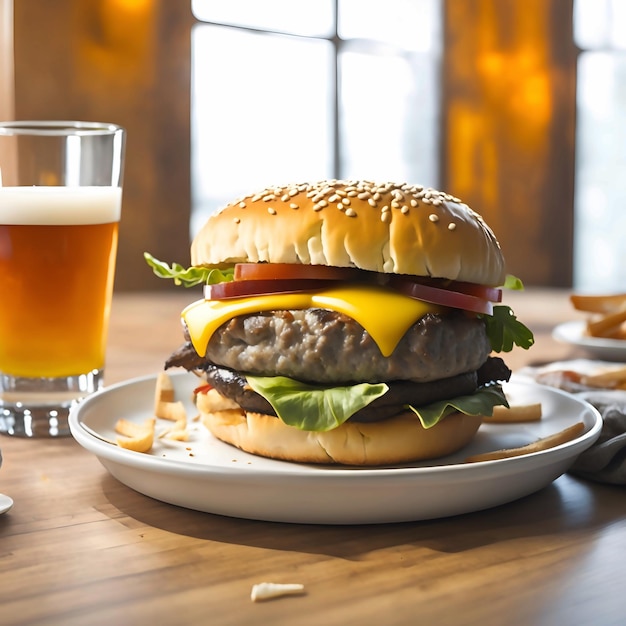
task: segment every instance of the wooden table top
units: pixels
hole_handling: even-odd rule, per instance
[[[14,498],[14,507],[0,518],[0,624],[127,625],[160,624],[358,624],[605,625],[625,623],[626,607],[623,579],[626,545],[626,501],[624,489],[582,481],[566,475],[532,496],[490,510],[439,520],[371,526],[323,526],[282,524],[228,518],[179,508],[142,496],[115,480],[93,456],[70,438],[38,440],[5,437],[0,438],[5,463],[0,471],[0,491]],[[109,383],[159,371],[167,354],[180,343],[179,311],[190,299],[188,291],[175,293],[115,295],[106,378]],[[578,355],[572,348],[553,342],[549,333],[556,323],[577,317],[569,307],[565,291],[530,291],[507,298],[518,314],[536,333],[537,343],[530,353],[514,352],[507,360],[514,370],[531,361],[556,360]],[[251,586],[264,581],[303,583],[306,594],[262,603],[250,602]]]

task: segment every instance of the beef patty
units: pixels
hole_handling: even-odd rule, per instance
[[[491,350],[483,320],[456,311],[445,315],[427,314],[410,327],[389,357],[384,357],[367,331],[350,317],[333,311],[316,309],[264,312],[236,317],[221,326],[210,339],[205,358],[198,356],[189,340],[167,360],[166,367],[181,366],[189,370],[202,369],[206,363],[250,374],[264,376],[280,375],[312,383],[329,384],[393,381],[429,382],[475,371],[486,361]],[[392,318],[393,310],[387,313]]]

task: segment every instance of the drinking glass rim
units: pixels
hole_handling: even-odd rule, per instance
[[[31,135],[60,136],[73,135],[112,135],[120,132],[124,132],[124,128],[114,123],[65,120],[18,120],[10,121],[0,122],[0,136]]]

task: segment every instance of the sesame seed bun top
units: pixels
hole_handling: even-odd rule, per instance
[[[238,199],[212,215],[194,239],[191,249],[192,265],[219,266],[242,262],[291,263],[350,267],[379,272],[435,277],[496,286],[503,284],[505,277],[505,263],[497,240],[480,215],[449,194],[417,185],[360,181],[325,180],[320,182],[271,187]]]

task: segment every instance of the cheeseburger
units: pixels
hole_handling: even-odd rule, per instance
[[[453,453],[467,444],[496,405],[507,405],[501,383],[509,379],[510,369],[492,353],[509,350],[516,344],[528,349],[533,336],[500,301],[507,277],[501,247],[482,217],[451,195],[417,185],[358,181],[326,180],[320,182],[271,187],[236,200],[211,216],[191,244],[191,268],[163,263],[145,254],[155,273],[188,286],[204,283],[204,296],[181,312],[186,342],[166,361],[166,367],[181,366],[203,378],[194,397],[204,425],[217,438],[253,454],[295,462],[374,466],[431,459]]]

